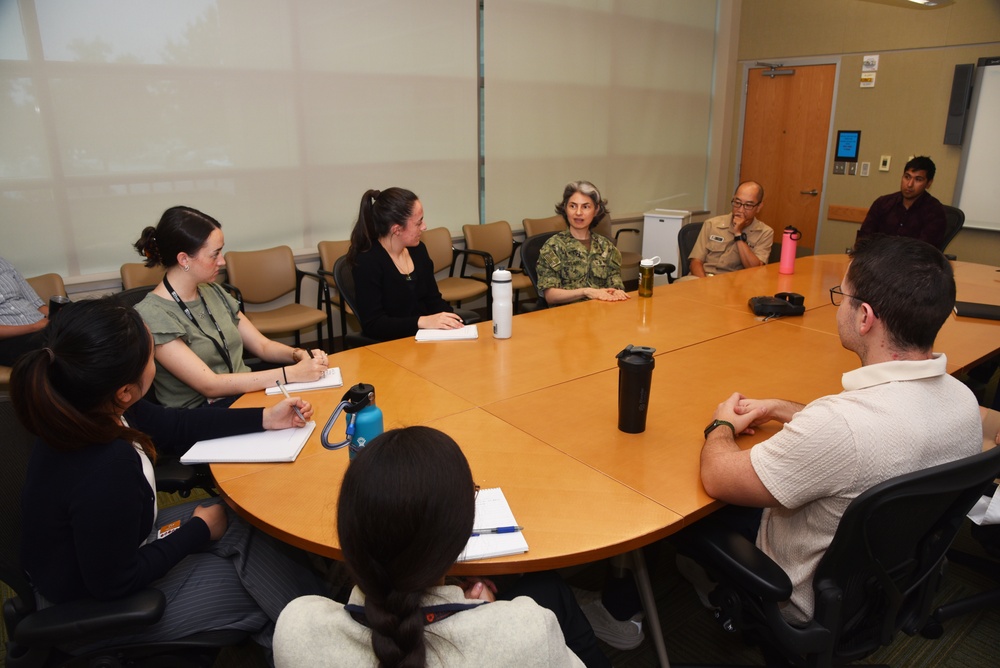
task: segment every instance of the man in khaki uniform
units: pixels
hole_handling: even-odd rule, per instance
[[[767,263],[773,241],[774,231],[755,217],[762,204],[764,192],[761,185],[751,180],[740,184],[733,198],[731,214],[714,217],[706,221],[694,247],[689,256],[691,276],[704,277],[762,265]]]

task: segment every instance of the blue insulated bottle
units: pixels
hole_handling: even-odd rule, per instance
[[[357,454],[366,444],[384,431],[382,411],[375,404],[374,392],[372,392],[370,405],[357,412],[352,422],[353,432],[350,436],[349,453],[349,459],[353,460]]]

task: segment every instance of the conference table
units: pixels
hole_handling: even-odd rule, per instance
[[[694,281],[655,286],[654,296],[613,303],[588,301],[516,316],[511,339],[494,339],[490,322],[479,323],[477,340],[420,343],[408,338],[330,355],[330,365],[341,368],[345,387],[302,394],[314,405],[317,428],[295,462],[275,464],[216,464],[211,466],[222,495],[248,522],[286,542],[335,559],[342,558],[336,532],[336,499],[348,459],[347,449],[328,451],[321,446],[319,433],[347,387],[360,382],[373,384],[386,429],[417,424],[432,426],[449,434],[462,446],[480,488],[501,487],[530,547],[528,553],[455,564],[453,574],[503,574],[569,566],[629,552],[669,535],[715,510],[721,504],[706,494],[698,477],[703,431],[717,404],[736,391],[752,397],[780,397],[803,402],[841,391],[841,374],[859,366],[857,356],[841,347],[829,288],[841,284],[849,259],[845,254],[799,258],[793,275],[782,275],[775,264]],[[656,348],[646,430],[639,435],[617,430],[617,353],[630,344]],[[1000,350],[1000,322],[950,316],[940,333],[934,350],[946,353],[951,374],[966,370]],[[994,267],[954,261],[959,300],[1000,304],[1000,272]],[[746,303],[749,297],[791,290],[805,296],[805,315],[770,320],[752,315]],[[244,395],[236,406],[267,406],[280,399],[260,392]],[[745,448],[771,435],[781,426],[771,423],[738,441]],[[345,422],[341,417],[332,434],[341,439]]]

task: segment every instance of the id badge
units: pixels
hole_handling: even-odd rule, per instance
[[[181,520],[176,520],[159,528],[157,536],[161,540],[181,527]]]

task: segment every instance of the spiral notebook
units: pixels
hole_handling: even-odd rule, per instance
[[[291,462],[295,460],[315,428],[316,422],[310,421],[304,427],[264,431],[205,440],[195,443],[180,459],[181,464]]]
[[[496,534],[483,534],[470,537],[466,547],[458,558],[458,562],[524,553],[528,552],[528,546],[522,532]],[[478,529],[512,526],[517,524],[506,498],[500,488],[480,489],[477,495],[473,534]]]
[[[342,375],[339,367],[332,367],[327,369],[323,376],[317,381],[289,383],[284,384],[285,389],[290,393],[319,389],[342,387],[343,383]],[[266,395],[274,395],[281,394],[280,388],[276,386],[270,386],[265,389]]]

